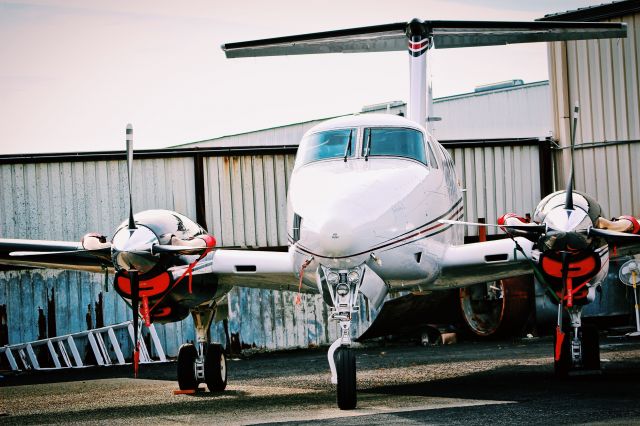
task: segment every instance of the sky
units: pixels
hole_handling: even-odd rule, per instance
[[[335,0],[311,1],[276,0],[251,2],[199,0],[170,1],[156,0],[44,0],[0,1],[0,154],[124,150],[126,124],[133,123],[135,149],[162,148],[227,135],[360,111],[363,105],[408,99],[408,60],[406,52],[340,54],[238,59],[226,59],[220,47],[223,43],[420,19],[501,20],[533,20],[547,14],[603,3],[591,0]],[[507,46],[432,50],[430,62],[434,98],[471,91],[478,85],[518,78],[530,82],[548,79],[546,43],[534,43]]]

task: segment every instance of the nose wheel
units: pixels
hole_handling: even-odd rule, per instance
[[[336,351],[335,356],[337,379],[337,402],[339,409],[346,410],[355,409],[357,402],[356,379],[356,359],[354,351],[348,347],[341,347]]]

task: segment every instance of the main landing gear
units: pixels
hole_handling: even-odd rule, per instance
[[[184,344],[180,347],[178,355],[177,368],[178,383],[181,390],[196,390],[200,383],[205,383],[210,392],[220,392],[226,388],[227,376],[226,359],[220,344],[209,344],[209,330],[215,311],[211,308],[199,308],[191,312],[195,324],[197,339],[196,345],[190,343]]]
[[[554,371],[557,377],[565,377],[569,375],[600,373],[599,335],[596,327],[582,325],[581,320],[581,307],[575,306],[568,309],[571,322],[571,330],[565,334],[557,331],[554,341]]]

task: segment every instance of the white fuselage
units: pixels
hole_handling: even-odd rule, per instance
[[[367,265],[390,287],[427,287],[437,278],[441,257],[448,246],[462,243],[462,228],[439,223],[438,219],[459,219],[462,215],[462,199],[451,160],[446,152],[423,128],[404,118],[390,115],[363,115],[330,120],[311,129],[305,136],[341,129],[352,129],[351,154],[345,162],[344,156],[316,160],[303,164],[305,146],[301,145],[289,185],[287,226],[294,267],[299,272],[306,260],[313,259],[304,270],[304,284],[313,287],[317,285],[316,275],[319,266],[343,271]],[[426,163],[410,158],[391,155],[365,155],[368,142],[365,129],[391,129],[395,128],[420,132],[425,145]],[[299,223],[299,233],[293,230]]]

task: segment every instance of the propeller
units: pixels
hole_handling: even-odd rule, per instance
[[[128,273],[131,286],[131,299],[133,314],[134,343],[133,357],[134,373],[134,377],[138,378],[139,354],[139,284],[138,270],[129,270]]]
[[[208,247],[194,247],[174,245],[165,245],[155,244],[150,247],[150,254],[164,253],[168,253],[184,255],[199,255],[211,249]]]
[[[134,341],[133,356],[134,376],[136,379],[138,375],[139,359],[139,278],[139,271],[135,269],[129,269],[127,272],[130,280],[131,288],[131,300],[133,315]],[[126,129],[126,153],[128,177],[129,203],[129,219],[128,228],[130,237],[134,233],[137,228],[135,222],[133,212],[132,192],[133,180],[133,129],[131,124],[127,124]]]
[[[598,237],[603,238],[609,241],[615,242],[626,243],[640,242],[640,234],[634,234],[616,231],[605,229],[593,228],[593,227],[588,230],[588,236],[593,237]]]
[[[111,249],[112,248],[104,248],[100,249],[84,249],[61,251],[14,251],[9,253],[9,255],[14,257],[29,256],[43,256],[50,255],[73,254],[83,253],[98,254],[109,254]]]
[[[129,216],[129,230],[136,229],[133,213],[132,194],[132,186],[133,164],[133,132],[132,125],[128,124],[126,128],[126,147],[127,165],[128,175],[129,197],[129,204],[130,209]]]
[[[462,225],[485,227],[512,228],[511,229],[530,232],[539,233],[546,233],[546,225],[542,224],[542,225],[535,224],[525,225],[503,225],[474,222],[460,221],[441,219],[438,222],[445,224]]]
[[[566,193],[565,208],[567,210],[574,210],[573,197],[573,191],[574,169],[574,153],[575,141],[577,130],[577,126],[579,110],[579,106],[577,102],[574,107],[573,120],[573,130],[571,136],[571,142],[570,153],[571,159],[570,172],[570,176],[568,181]]]

